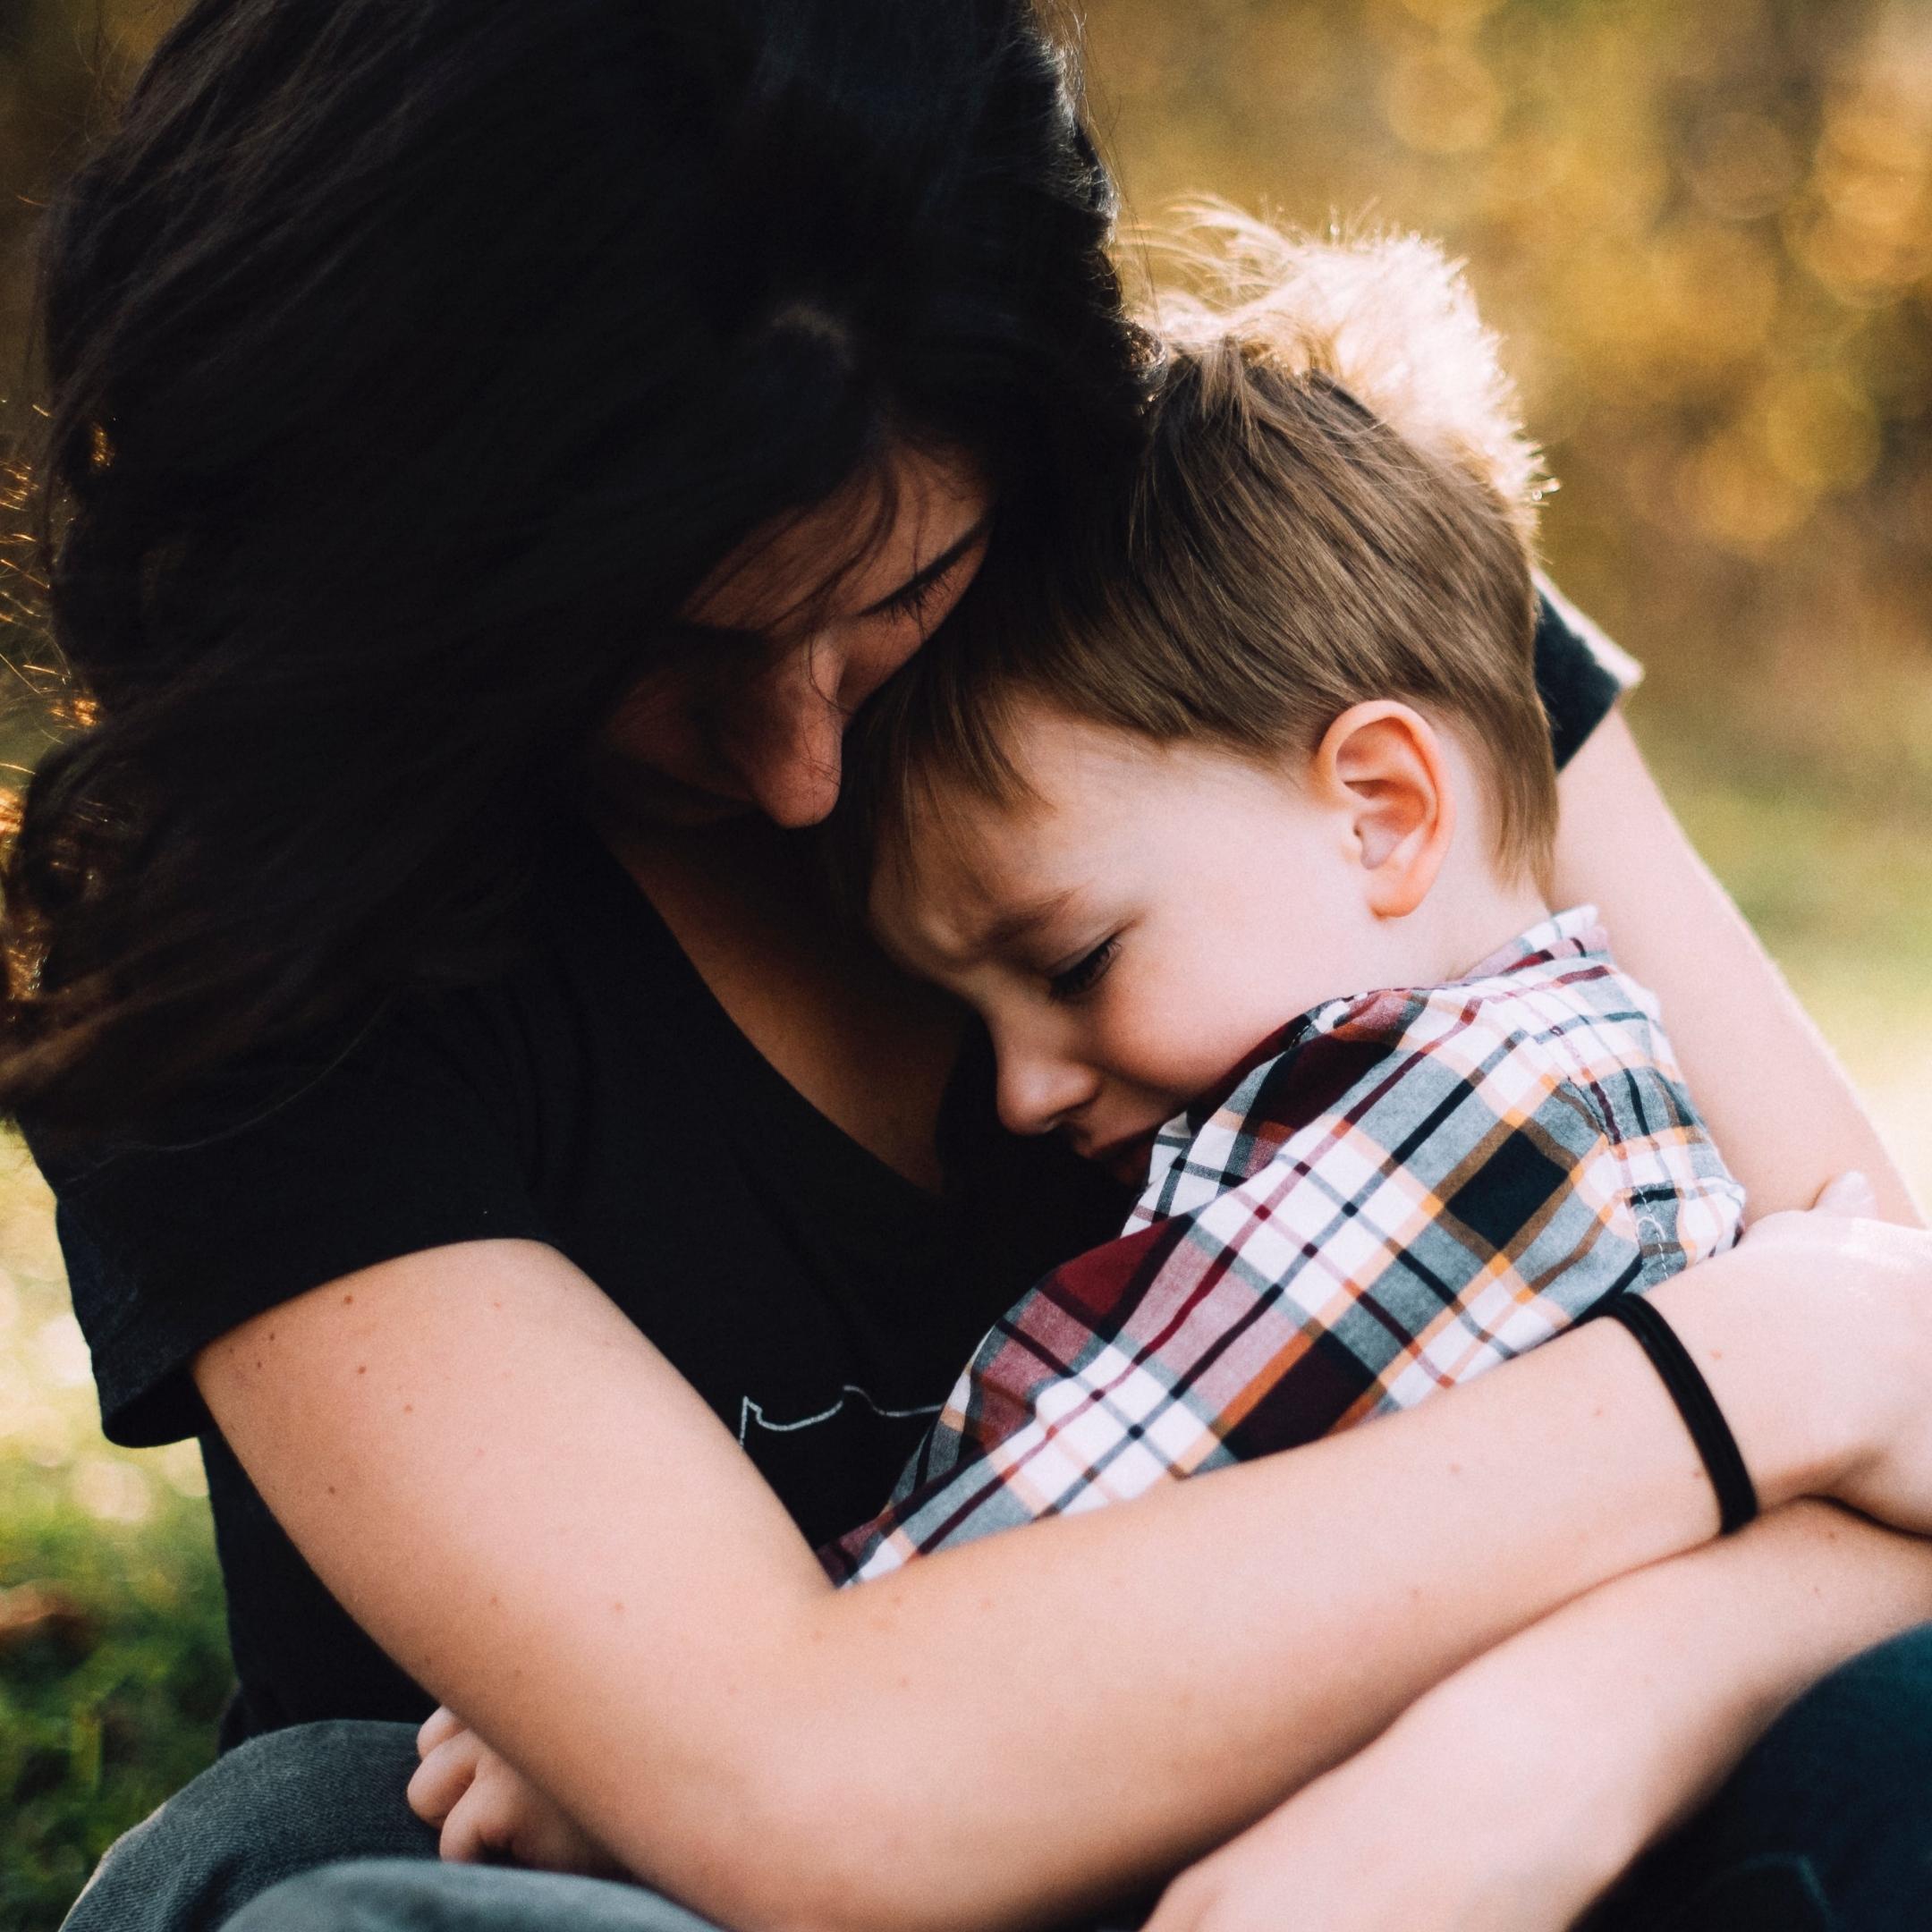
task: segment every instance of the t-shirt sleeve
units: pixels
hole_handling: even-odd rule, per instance
[[[211,1425],[189,1372],[197,1352],[243,1321],[327,1281],[402,1255],[481,1238],[547,1238],[518,1148],[513,1116],[442,1028],[392,1015],[337,1058],[250,1069],[138,1142],[80,1152],[45,1146],[29,1123],[29,1138],[57,1198],[57,1224],[77,1315],[90,1346],[106,1436],[129,1446],[154,1445],[200,1433]]]
[[[1564,598],[1546,579],[1538,576],[1538,622],[1534,642],[1537,685],[1549,720],[1557,767],[1564,767],[1620,699],[1641,679],[1641,665]]]

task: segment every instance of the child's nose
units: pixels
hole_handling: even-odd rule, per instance
[[[1044,1134],[1059,1125],[1093,1097],[1095,1083],[1092,1074],[1070,1057],[1038,1046],[1027,1047],[1001,1045],[998,1051],[997,1110],[1002,1123],[1010,1132],[1029,1135]]]

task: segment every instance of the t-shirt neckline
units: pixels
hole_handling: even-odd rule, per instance
[[[644,888],[593,826],[580,827],[590,867],[603,876],[619,917],[633,925],[640,945],[664,960],[682,997],[694,1006],[697,1021],[693,1035],[719,1039],[738,1062],[737,1070],[796,1131],[817,1139],[842,1168],[869,1212],[878,1213],[882,1189],[900,1210],[927,1216],[946,1206],[947,1194],[920,1186],[860,1141],[787,1080],[725,1009]],[[950,1080],[943,1111],[955,1103]],[[682,1047],[693,1036],[686,1035],[676,1043]]]

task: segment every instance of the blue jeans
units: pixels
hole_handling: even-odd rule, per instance
[[[654,1894],[630,1885],[492,1867],[455,1867],[436,1862],[433,1835],[409,1814],[402,1791],[415,1760],[412,1731],[402,1725],[331,1723],[272,1734],[235,1750],[114,1847],[64,1932],[707,1932],[705,1922]],[[1589,1932],[1926,1932],[1932,1925],[1932,1625],[1857,1658],[1801,1700],[1768,1732],[1712,1804],[1679,1835],[1652,1854],[1588,1921]]]

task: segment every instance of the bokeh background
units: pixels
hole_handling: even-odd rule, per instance
[[[1926,0],[1090,0],[1061,12],[1085,50],[1091,106],[1123,183],[1130,219],[1153,227],[1175,198],[1207,190],[1304,224],[1366,218],[1441,234],[1468,263],[1561,486],[1546,513],[1546,555],[1559,582],[1649,666],[1631,715],[1679,810],[1846,1058],[1923,1193],[1932,1199],[1932,13]],[[207,1758],[227,1670],[199,1466],[191,1447],[129,1456],[99,1440],[84,1346],[66,1309],[47,1202],[24,1159],[0,1147],[0,1925],[50,1927],[101,1845]],[[177,9],[180,0],[0,0],[0,394],[19,386],[35,206]],[[11,656],[31,658],[31,632],[16,629]]]

